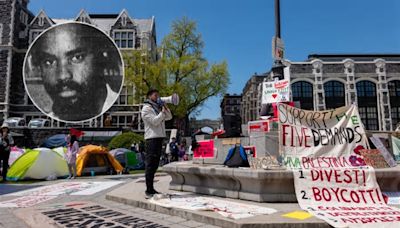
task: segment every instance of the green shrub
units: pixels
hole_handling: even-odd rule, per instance
[[[127,133],[123,133],[120,135],[113,137],[108,146],[109,150],[115,149],[118,148],[123,148],[130,149],[132,144],[137,143],[144,141],[144,137],[142,135],[131,132],[125,132]]]

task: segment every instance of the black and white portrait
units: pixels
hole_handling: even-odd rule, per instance
[[[109,36],[91,25],[72,22],[52,27],[41,34],[30,47],[24,61],[24,78],[25,88],[29,96],[37,108],[50,117],[65,122],[79,122],[94,118],[102,114],[110,108],[118,97],[123,83],[123,61],[118,49]]]

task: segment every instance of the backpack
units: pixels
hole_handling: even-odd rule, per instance
[[[249,164],[247,157],[247,155],[242,145],[236,145],[236,146],[230,149],[226,158],[224,164],[225,165],[229,167],[250,167]]]

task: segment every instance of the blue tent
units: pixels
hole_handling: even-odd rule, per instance
[[[66,147],[67,145],[66,139],[66,135],[64,134],[56,134],[58,135],[54,135],[48,138],[43,142],[42,147],[50,148],[61,147]]]

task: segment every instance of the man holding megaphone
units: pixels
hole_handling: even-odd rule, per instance
[[[147,99],[144,103],[141,113],[145,128],[145,133],[144,137],[146,141],[145,158],[145,169],[146,189],[145,193],[147,198],[151,198],[155,194],[159,194],[154,188],[154,176],[157,169],[159,165],[162,148],[162,142],[166,136],[165,127],[165,121],[172,119],[172,115],[171,112],[165,103],[179,104],[179,97],[175,95],[165,98],[160,98],[158,90],[154,89],[150,89],[147,94]]]

